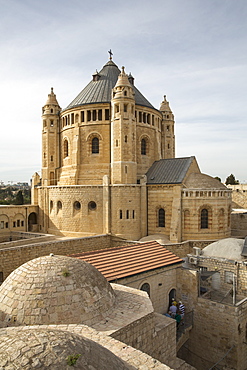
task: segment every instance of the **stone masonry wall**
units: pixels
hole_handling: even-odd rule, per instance
[[[141,226],[143,215],[142,209],[141,192],[141,185],[121,185],[119,186],[111,186],[111,233],[120,237],[124,237],[128,239],[137,240],[144,236],[141,232],[142,227]]]
[[[33,212],[37,214],[38,212],[38,207],[33,205],[7,205],[5,206],[1,205],[0,208],[0,234],[12,231],[27,231],[28,229],[28,216]]]
[[[247,213],[232,213],[231,217],[232,235],[238,237],[246,237],[247,235]]]
[[[200,370],[207,370],[221,359],[224,358],[220,363],[220,369],[225,365],[227,369],[246,370],[246,344],[244,344],[244,336],[246,332],[247,316],[247,312],[246,307],[238,308],[222,304],[198,297],[198,301],[194,313],[194,325],[189,339],[179,352],[179,356]]]
[[[99,234],[103,233],[103,195],[101,186],[72,186],[68,187],[49,187],[47,205],[48,209],[44,212],[49,214],[48,232],[53,234],[60,233],[67,235],[72,232],[78,235],[89,234]],[[95,202],[95,208],[91,207],[90,202]],[[60,202],[62,206],[60,209],[58,202]]]
[[[183,300],[182,301],[185,306],[185,312],[187,313],[193,310],[194,310],[195,307],[197,303],[198,293],[198,275],[197,271],[189,269],[182,268],[182,269],[177,270],[177,299]]]
[[[176,289],[177,283],[177,271],[181,269],[181,265],[175,265],[170,267],[160,268],[153,271],[149,271],[133,276],[126,278],[120,279],[116,282],[119,284],[129,286],[139,290],[144,283],[148,283],[150,287],[150,298],[152,302],[155,312],[162,314],[167,313],[169,306],[169,294],[172,289]]]
[[[232,281],[228,281],[227,277],[229,272],[235,274],[236,278],[236,283],[237,293],[247,295],[247,265],[240,262],[225,260],[224,258],[210,258],[204,257],[199,259],[199,267],[206,267],[210,271],[217,271],[220,275],[220,289],[226,292],[232,287]]]
[[[150,235],[154,234],[161,233],[165,235],[170,239],[170,233],[172,218],[172,211],[173,195],[174,197],[173,191],[174,185],[167,185],[157,186],[153,185],[148,187],[148,234]],[[161,207],[165,210],[165,227],[158,227],[158,212]]]
[[[231,205],[231,193],[228,191],[193,191],[189,189],[183,190],[182,200],[183,216],[182,214],[183,222],[183,240],[199,239],[204,240],[209,239],[218,239],[230,237],[231,233],[230,217]],[[200,228],[201,216],[201,211],[204,207],[209,210],[208,224],[208,228]],[[188,212],[187,216],[184,212]]]
[[[160,361],[169,365],[170,366],[175,364],[176,358],[176,321],[170,320],[163,316],[151,313],[112,334],[112,337],[146,353]],[[160,326],[156,326],[157,323]]]

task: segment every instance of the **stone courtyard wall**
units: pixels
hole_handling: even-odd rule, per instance
[[[225,365],[227,369],[246,370],[247,358],[247,354],[245,341],[247,320],[247,302],[236,307],[201,298],[198,298],[198,302],[195,308],[194,315],[194,324],[189,339],[177,354],[182,358],[198,369],[203,370],[207,370],[223,358],[219,365],[222,369]]]
[[[176,321],[157,314],[152,313],[140,319],[111,334],[113,338],[125,343],[148,354],[169,366],[176,368]]]
[[[25,245],[16,247],[12,247],[0,249],[0,270],[3,274],[4,279],[14,270],[24,263],[32,259],[42,256],[48,255],[51,253],[61,255],[66,255],[88,251],[109,248],[111,247],[111,237],[108,235],[98,235],[100,236],[87,237],[83,238],[71,239],[57,240],[53,241],[41,242],[37,244]],[[117,243],[117,239],[115,239],[115,244]]]

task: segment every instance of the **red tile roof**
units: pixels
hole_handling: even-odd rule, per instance
[[[155,241],[151,241],[143,243],[101,250],[70,255],[72,257],[84,260],[96,267],[105,277],[109,281],[114,281],[114,280],[145,272],[150,270],[182,263],[183,260]]]

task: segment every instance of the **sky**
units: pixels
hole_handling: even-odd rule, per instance
[[[134,75],[136,87],[158,110],[165,94],[175,117],[176,157],[196,156],[201,171],[214,177],[218,176],[224,181],[232,172],[241,183],[247,182],[246,162],[247,158],[246,131],[247,104],[246,100],[247,78],[247,0],[124,0],[0,0],[0,169],[0,180],[6,184],[20,182],[29,182],[33,174],[41,171],[41,138],[42,126],[41,119],[42,109],[52,86],[62,109],[66,107],[90,81],[95,70],[100,70],[109,59],[108,50],[113,50],[113,61],[120,67],[125,66],[125,71]]]

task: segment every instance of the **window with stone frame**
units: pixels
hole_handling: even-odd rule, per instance
[[[143,138],[141,141],[141,155],[146,155],[147,153],[147,144],[146,139]]]
[[[63,156],[64,158],[68,157],[69,154],[68,141],[67,139],[64,140],[63,149],[64,149],[63,152]]]
[[[92,140],[92,154],[98,154],[99,152],[99,139],[96,137],[95,136]]]
[[[205,208],[201,210],[201,226],[200,224],[201,229],[208,229],[208,210]]]
[[[158,211],[158,227],[165,227],[165,210],[162,208],[161,207]]]

